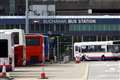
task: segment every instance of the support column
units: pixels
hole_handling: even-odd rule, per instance
[[[103,42],[102,38],[102,34],[100,37],[101,42],[102,40]]]
[[[81,42],[85,41],[83,39],[83,34],[81,37]]]
[[[106,34],[106,41],[108,41],[108,36]]]
[[[59,36],[57,36],[57,57],[59,57],[60,56],[59,51]]]
[[[98,34],[96,37],[96,41],[98,41]]]
[[[74,43],[74,36],[72,34],[72,54],[71,52],[72,56],[72,61],[74,58],[74,45],[73,47]]]

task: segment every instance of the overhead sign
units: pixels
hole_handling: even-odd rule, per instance
[[[59,19],[53,18],[46,19],[42,18],[38,19],[40,18],[36,19],[29,19],[30,23],[36,24],[34,23],[45,24],[120,24],[120,19],[118,18],[119,19],[115,19],[111,18],[109,19],[103,18],[105,19],[101,18],[103,19],[99,18],[76,18],[78,19],[74,18],[76,19],[72,18],[68,18],[62,19],[63,18]],[[0,25],[3,24],[25,24],[25,19],[16,19],[18,18],[14,19],[9,19],[5,18],[7,19],[0,19]]]
[[[67,23],[67,20],[63,19],[47,19],[42,21],[44,23]]]
[[[40,19],[40,23],[48,23],[46,24],[51,23],[60,23],[58,24],[63,23],[96,23],[96,19],[44,19],[41,21]]]
[[[96,19],[70,19],[69,21],[68,19],[68,23],[96,23]]]

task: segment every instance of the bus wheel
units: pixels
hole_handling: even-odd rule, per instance
[[[105,60],[105,56],[103,55],[102,54],[101,60],[104,61]]]

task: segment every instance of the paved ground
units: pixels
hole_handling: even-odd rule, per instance
[[[44,69],[46,74],[48,78],[47,80],[86,80],[88,71],[88,67],[87,63],[84,63],[76,64],[73,62],[65,64],[50,64],[46,65]],[[17,68],[16,67],[15,72],[10,72],[9,74],[10,76],[16,78],[13,80],[40,80],[40,75],[42,71],[43,68],[41,67],[19,67],[21,68]]]
[[[88,69],[89,73],[88,76],[88,80],[120,80],[120,61],[102,61],[104,62],[99,61],[97,62],[89,62],[89,71]]]

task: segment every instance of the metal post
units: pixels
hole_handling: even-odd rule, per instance
[[[73,48],[74,42],[74,36],[72,36],[72,59],[74,59],[74,53],[73,55],[74,51],[74,46]]]
[[[29,24],[28,11],[28,0],[26,0],[26,19],[25,23],[26,21],[25,32],[28,33],[29,33]]]
[[[85,41],[83,39],[83,35],[81,35],[81,42]]]
[[[98,36],[97,34],[96,39],[96,41],[99,41]]]
[[[42,63],[45,64],[45,55],[44,46],[45,48],[44,42],[44,38],[43,41],[43,49],[42,60],[43,58]]]
[[[106,41],[108,41],[108,38],[106,34]]]
[[[49,16],[48,9],[48,0],[47,2],[47,6],[46,4],[47,9],[46,13],[47,11],[47,16]]]
[[[57,56],[59,56],[59,36],[57,36]]]

